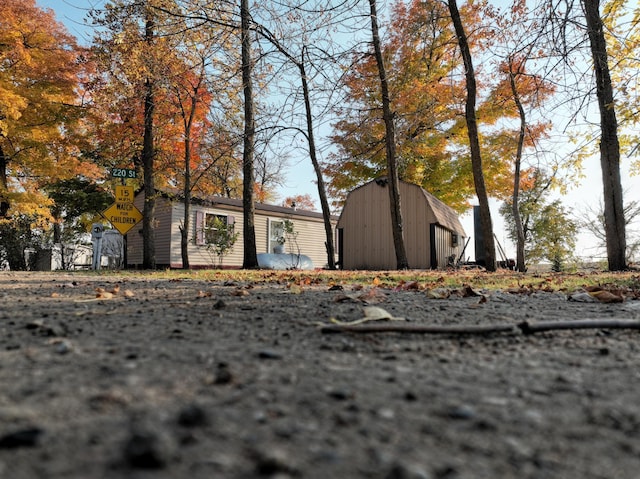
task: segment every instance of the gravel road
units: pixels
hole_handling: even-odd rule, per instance
[[[155,279],[151,276],[0,272],[0,478],[37,478],[324,478],[436,479],[519,478],[640,478],[640,334],[632,329],[561,330],[526,335],[517,329],[489,334],[323,333],[322,325],[362,319],[373,305],[405,325],[515,325],[523,321],[569,321],[589,319],[640,320],[640,301],[630,299],[620,303],[569,301],[563,292],[512,293],[496,291],[436,300],[421,290],[327,285],[247,284],[225,281]]]

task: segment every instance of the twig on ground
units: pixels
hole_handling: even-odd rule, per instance
[[[528,334],[532,334],[538,332],[557,330],[588,329],[640,329],[640,321],[634,320],[612,319],[586,319],[584,320],[546,321],[538,322],[529,322],[527,321],[519,323],[518,326],[523,333]]]
[[[415,334],[482,334],[505,333],[512,333],[517,331],[517,326],[512,324],[492,325],[450,325],[446,326],[436,325],[394,324],[379,324],[357,325],[326,325],[321,328],[321,332],[326,333],[342,333],[346,332],[355,333],[376,333],[391,332]]]
[[[337,324],[325,325],[320,328],[322,333],[393,333],[447,335],[485,335],[511,333],[516,333],[518,330],[525,334],[532,334],[546,331],[559,330],[590,329],[633,329],[640,330],[640,321],[615,319],[588,319],[586,320],[577,320],[530,322],[526,321],[515,324],[469,325],[429,325],[386,323],[353,325],[345,324]]]

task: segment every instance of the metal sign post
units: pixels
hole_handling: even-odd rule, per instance
[[[99,270],[101,261],[102,251],[102,239],[104,231],[104,226],[100,223],[94,223],[92,226],[92,235],[93,253],[92,270]]]

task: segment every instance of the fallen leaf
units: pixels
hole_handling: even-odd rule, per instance
[[[333,301],[337,303],[345,302],[350,301],[357,301],[357,297],[350,295],[343,294],[339,294],[334,297]]]
[[[393,317],[390,313],[382,308],[374,306],[367,306],[363,308],[364,317],[353,321],[340,321],[334,318],[330,318],[330,321],[335,324],[344,325],[348,325],[350,326],[364,323],[370,321],[387,320],[391,320],[404,321],[404,318],[397,317]]]
[[[430,299],[446,299],[450,297],[451,295],[451,290],[447,288],[435,288],[433,289],[428,289],[425,294]]]
[[[244,296],[248,296],[249,294],[249,292],[245,289],[237,289],[231,292],[232,297],[233,296],[240,296],[238,297]]]
[[[393,316],[389,312],[382,308],[375,306],[365,306],[363,310],[365,317],[369,320],[393,319]]]
[[[406,281],[401,281],[397,287],[393,289],[396,291],[404,290],[407,291],[416,291],[421,289],[420,284],[416,281],[404,282]]]
[[[386,300],[386,295],[377,288],[373,288],[368,291],[358,296],[358,299],[363,302],[371,304],[374,303],[382,302]]]
[[[584,302],[595,302],[598,300],[590,294],[586,292],[577,292],[569,295],[568,294],[567,301]]]
[[[460,292],[462,297],[473,297],[482,296],[482,293],[475,291],[472,287],[468,285],[464,285],[463,288],[461,288]]]
[[[604,303],[619,303],[624,302],[624,297],[606,290],[590,292],[588,294],[596,298],[599,302]]]

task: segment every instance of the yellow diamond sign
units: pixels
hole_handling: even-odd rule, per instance
[[[143,216],[141,212],[137,209],[133,203],[125,202],[116,202],[101,214],[123,235],[124,235],[138,223],[142,220]]]

